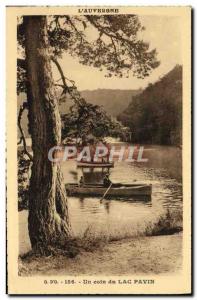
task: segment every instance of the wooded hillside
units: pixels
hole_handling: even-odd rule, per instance
[[[132,100],[135,95],[139,94],[140,90],[134,90],[102,89],[98,89],[96,90],[87,90],[81,91],[81,94],[87,102],[96,105],[102,106],[103,108],[109,116],[116,117],[127,107]],[[60,113],[63,114],[68,113],[70,105],[73,105],[73,101],[68,97],[68,99],[65,101],[59,104]],[[29,137],[28,129],[27,112],[25,110],[21,121],[25,136]],[[19,112],[19,108],[26,98],[25,92],[18,95],[17,103],[18,109]]]
[[[139,143],[162,144],[175,145],[179,145],[183,142],[181,141],[182,129],[182,66],[178,65],[173,68],[173,69],[154,84],[149,84],[147,88],[140,94],[135,96],[132,101],[123,113],[119,114],[118,118],[124,125],[129,127],[132,133],[132,141]]]
[[[87,102],[98,105],[103,106],[104,110],[108,113],[106,114],[116,117],[125,109],[126,109],[134,96],[140,93],[140,90],[133,90],[107,89],[97,89],[95,90],[85,90],[81,92],[81,95],[85,98]]]

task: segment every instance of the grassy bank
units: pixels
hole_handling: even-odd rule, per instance
[[[161,273],[177,271],[181,266],[182,254],[182,234],[179,232],[182,231],[182,214],[178,213],[171,213],[168,211],[163,215],[154,223],[148,223],[144,231],[137,236],[133,237],[126,232],[124,236],[114,235],[112,236],[108,235],[96,236],[89,226],[82,236],[68,242],[67,246],[63,245],[58,249],[50,247],[44,255],[31,251],[19,257],[19,274],[23,276],[37,275],[38,274],[55,275],[68,274],[72,275],[113,274],[123,274]]]
[[[110,242],[104,246],[89,252],[81,250],[80,254],[73,258],[69,258],[62,255],[45,257],[28,257],[22,260],[19,257],[19,274],[22,276],[47,275],[111,275],[115,275],[150,274],[154,274],[169,273],[177,271],[181,268],[182,256],[182,233],[166,236],[143,237],[133,238]]]

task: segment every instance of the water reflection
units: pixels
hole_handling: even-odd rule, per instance
[[[106,211],[109,215],[110,211],[110,201],[105,201],[104,206],[106,210]]]

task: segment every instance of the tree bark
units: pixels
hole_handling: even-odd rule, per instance
[[[61,144],[61,122],[56,94],[51,70],[50,55],[47,33],[47,20],[46,16],[24,16],[25,34],[25,46],[27,69],[27,94],[29,109],[29,115],[28,115],[32,140],[33,161],[29,192],[29,213],[28,222],[29,234],[32,247],[41,246],[55,245],[62,241],[66,241],[70,235],[70,227],[68,215],[67,202],[60,165],[52,162],[48,159],[48,151],[53,147]]]

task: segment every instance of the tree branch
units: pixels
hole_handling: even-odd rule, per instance
[[[122,36],[117,32],[115,33],[111,31],[109,33],[108,29],[111,30],[108,26],[108,28],[106,27],[101,26],[101,25],[96,22],[95,22],[94,18],[91,17],[93,16],[87,15],[86,14],[86,18],[90,23],[92,25],[101,33],[107,36],[111,39],[111,38],[124,42],[134,45],[134,42],[129,39],[127,39]]]
[[[27,102],[24,102],[20,107],[20,108],[18,116],[18,122],[17,122],[21,135],[20,139],[18,143],[18,146],[22,141],[23,143],[24,153],[28,156],[31,161],[33,160],[33,157],[32,156],[27,150],[26,140],[24,134],[23,129],[21,125],[21,121],[22,115],[24,111],[27,107]]]
[[[86,18],[90,23],[92,25],[100,32],[103,34],[106,34],[106,30],[104,29],[107,29],[103,27],[96,23],[92,17],[88,15],[86,15]],[[110,38],[112,37],[116,37],[110,33],[107,33],[107,34]]]
[[[75,102],[77,104],[80,106],[84,104],[85,99],[82,98],[80,94],[75,85],[75,82],[72,80],[71,80],[64,76],[63,70],[62,69],[59,63],[55,57],[53,56],[52,55],[51,59],[55,64],[56,65],[61,77],[62,83],[63,84],[54,84],[57,86],[61,87],[63,90],[62,94],[66,93],[67,92]],[[73,86],[68,86],[66,82],[66,80],[70,82],[72,85]]]
[[[68,16],[67,15],[67,20],[70,24],[71,26],[79,37],[80,39],[81,44],[84,38],[83,33],[79,31],[75,25],[72,21],[70,17]]]
[[[64,75],[63,71],[59,63],[55,57],[53,55],[51,58],[52,62],[53,61],[57,68],[61,76],[62,82],[65,88],[66,86],[67,88],[66,79]]]
[[[118,66],[120,66],[119,56],[115,43],[113,38],[111,37],[112,44],[116,55],[115,57],[117,62]]]

